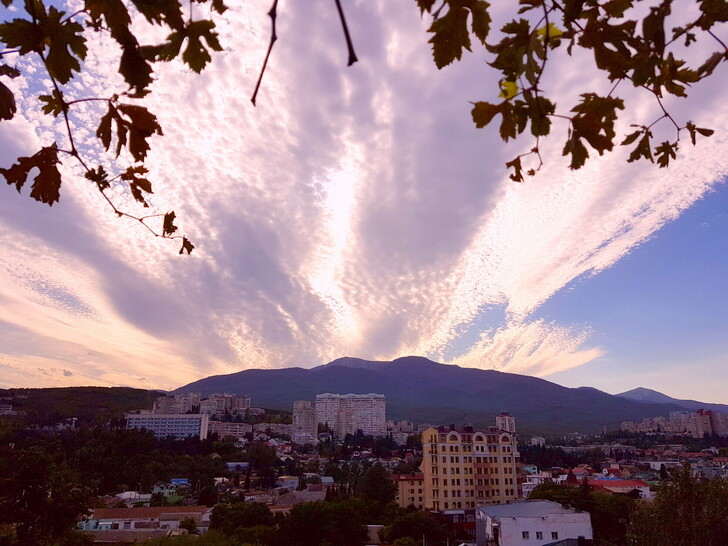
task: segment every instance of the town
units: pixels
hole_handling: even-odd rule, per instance
[[[674,413],[669,418],[647,418],[639,425],[623,421],[619,430],[596,436],[574,434],[559,438],[519,435],[515,416],[505,412],[495,416],[492,426],[477,427],[467,424],[434,424],[387,420],[384,394],[320,393],[312,400],[296,400],[291,408],[275,410],[254,407],[251,395],[187,393],[155,397],[149,407],[127,412],[101,425],[86,426],[83,419],[69,416],[52,426],[3,429],[2,501],[18,505],[3,516],[0,537],[8,543],[33,544],[54,543],[147,544],[376,545],[454,544],[482,546],[596,544],[655,544],[669,536],[663,522],[672,522],[674,533],[699,545],[707,526],[720,534],[726,530],[722,511],[674,523],[686,515],[673,504],[682,487],[690,489],[694,504],[725,498],[728,487],[728,440],[724,415],[707,409]],[[39,483],[34,503],[19,482],[42,469],[47,483]],[[12,405],[24,401],[7,397],[2,400],[3,419],[19,419],[25,413]],[[37,522],[42,513],[49,521]]]

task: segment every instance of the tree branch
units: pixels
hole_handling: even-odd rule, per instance
[[[336,6],[338,11],[346,41],[348,52],[349,57],[347,66],[350,66],[357,62],[358,60],[354,50],[353,45],[348,28],[345,16],[341,5],[340,0],[335,0]]]
[[[256,99],[269,58],[274,44],[277,39],[276,28],[277,6],[279,0],[273,0],[272,6],[268,13],[271,20],[271,34],[269,44],[263,64],[251,100],[254,106],[256,105]]]

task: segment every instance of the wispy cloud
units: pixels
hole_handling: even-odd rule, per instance
[[[419,353],[443,358],[489,306],[504,306],[506,320],[452,360],[464,365],[543,375],[592,361],[610,348],[589,346],[589,325],[563,325],[538,319],[538,307],[574,280],[607,269],[705,194],[726,171],[725,149],[728,114],[706,87],[696,87],[691,105],[673,104],[685,118],[709,118],[717,134],[697,148],[684,147],[681,162],[665,171],[644,164],[626,165],[623,153],[593,162],[574,174],[565,167],[557,141],[543,145],[548,166],[524,186],[508,181],[503,161],[532,145],[529,141],[505,148],[494,133],[473,129],[468,101],[486,97],[493,83],[477,55],[439,73],[433,65],[417,8],[383,1],[354,3],[346,7],[361,62],[348,69],[337,14],[326,2],[295,2],[281,8],[278,42],[255,110],[248,101],[267,42],[266,2],[232,6],[220,23],[221,40],[227,48],[200,77],[189,73],[177,61],[162,67],[149,104],[165,128],[147,162],[155,187],[152,207],[161,213],[175,208],[183,231],[197,244],[193,256],[182,258],[164,242],[149,237],[135,225],[116,218],[82,179],[70,177],[60,203],[49,210],[4,186],[0,208],[0,243],[6,249],[0,275],[1,318],[7,326],[0,341],[0,385],[125,384],[171,388],[202,376],[252,367],[312,366],[343,355],[380,358]],[[32,76],[15,83],[26,95],[20,108],[37,129],[30,135],[18,122],[0,124],[0,158],[3,164],[54,132],[53,124],[35,113]],[[120,86],[107,67],[117,65],[114,45],[106,44],[88,60],[89,74],[73,92],[108,94]],[[590,79],[564,62],[546,84],[566,104]],[[81,141],[91,142],[98,113],[89,105],[77,118]],[[637,116],[650,117],[653,105],[635,94]],[[118,189],[115,198],[133,208],[129,195]]]

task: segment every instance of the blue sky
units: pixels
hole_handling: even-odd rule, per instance
[[[504,145],[494,128],[476,130],[470,117],[473,100],[498,100],[497,74],[489,70],[479,50],[439,72],[434,65],[426,31],[429,24],[412,2],[350,1],[345,6],[360,62],[348,68],[337,12],[329,2],[291,2],[279,7],[279,37],[255,109],[249,101],[268,42],[268,0],[234,4],[217,22],[223,49],[199,77],[176,60],[159,67],[151,94],[142,101],[157,115],[165,136],[155,137],[146,163],[154,188],[150,209],[141,210],[123,186],[109,192],[118,206],[133,213],[177,213],[179,229],[197,246],[191,257],[179,257],[177,244],[152,238],[136,224],[116,217],[72,161],[64,161],[61,200],[51,209],[0,183],[0,386],[125,385],[171,389],[203,377],[251,368],[311,367],[345,356],[384,360],[414,354],[453,364],[541,376],[569,386],[590,385],[613,393],[644,385],[674,396],[728,402],[721,388],[726,382],[726,236],[728,112],[722,95],[726,69],[692,88],[689,99],[664,98],[675,118],[716,129],[694,147],[682,140],[678,161],[665,170],[646,162],[627,163],[627,149],[591,159],[580,171],[570,171],[561,153],[568,126],[556,119],[552,136],[540,143],[545,165],[534,178],[521,185],[509,180],[505,162],[534,146],[528,137]],[[0,166],[66,137],[61,123],[39,113],[38,90],[45,86],[41,65],[22,61],[23,77],[5,81],[19,102],[16,120],[0,122]],[[612,85],[592,70],[589,56],[561,52],[549,58],[549,72],[541,84],[562,110],[568,110],[583,92],[608,93]],[[64,88],[67,98],[107,97],[126,89],[117,73],[119,50],[110,40],[92,46],[82,77]],[[73,105],[72,126],[89,161],[116,173],[132,162],[125,153],[117,160],[104,154],[93,134],[102,112],[94,102]],[[619,136],[630,132],[630,123],[650,123],[662,113],[650,94],[623,85],[616,90],[628,106],[616,129]],[[695,63],[713,51],[715,41],[701,36],[689,54]],[[689,17],[697,2],[675,5],[673,18]],[[656,139],[673,138],[669,123],[654,125]],[[151,42],[156,31],[135,20],[142,41]],[[493,7],[496,21],[505,21],[509,7],[503,2]]]
[[[579,368],[551,375],[546,378],[570,386],[589,385],[615,393],[643,385],[673,396],[725,403],[726,399],[721,387],[728,376],[728,185],[724,181],[676,220],[667,225],[615,265],[595,276],[577,280],[554,296],[539,309],[538,315],[548,320],[590,322],[595,330],[591,341],[611,348],[609,354]]]

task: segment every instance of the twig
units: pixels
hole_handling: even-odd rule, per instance
[[[347,66],[350,66],[357,62],[358,60],[355,53],[344,13],[341,5],[340,0],[335,0],[336,5],[340,18],[347,45],[349,58]]]
[[[279,0],[273,0],[272,6],[268,13],[271,20],[271,34],[269,43],[265,58],[251,100],[254,106],[256,105],[256,99],[269,58],[274,44],[277,39],[276,28],[277,6]]]

